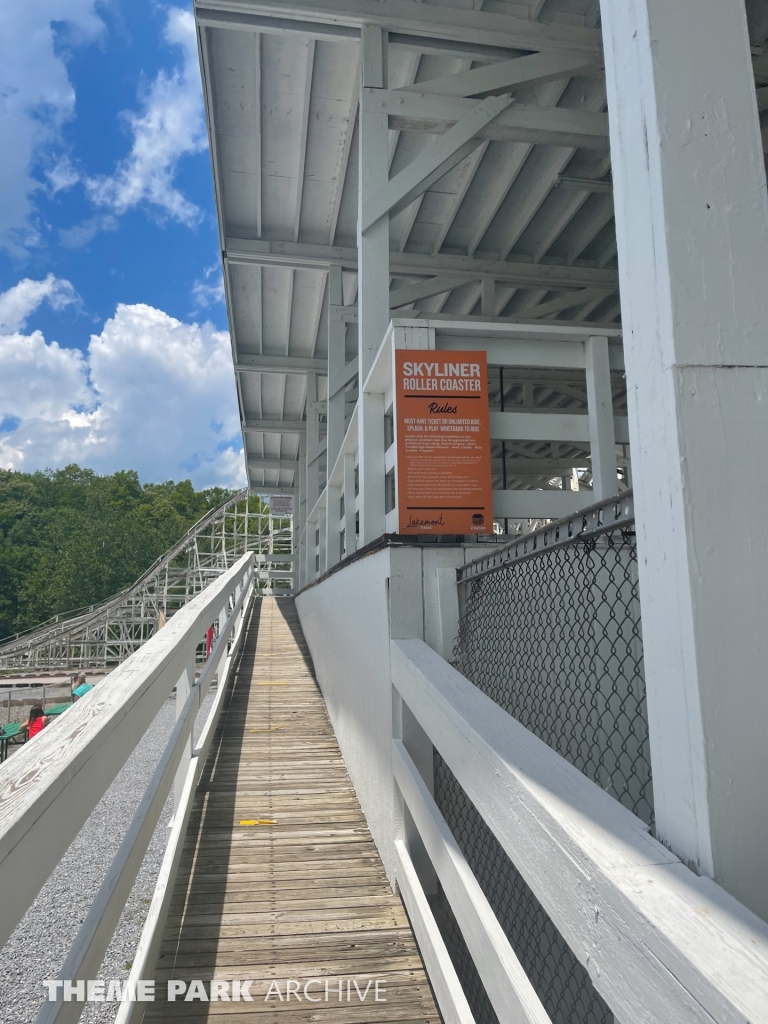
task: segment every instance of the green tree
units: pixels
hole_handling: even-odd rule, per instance
[[[218,487],[196,492],[189,481],[142,485],[134,471],[121,471],[105,477],[72,464],[63,469],[29,474],[0,470],[0,639],[54,616],[107,599],[132,583],[199,519],[233,492]]]

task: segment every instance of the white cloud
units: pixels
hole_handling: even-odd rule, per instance
[[[95,204],[106,207],[119,215],[145,202],[186,225],[193,226],[202,218],[199,208],[183,196],[173,183],[179,160],[184,156],[199,153],[207,148],[194,18],[190,11],[170,7],[164,33],[167,44],[182,48],[182,66],[169,74],[161,70],[149,89],[141,113],[124,112],[123,116],[133,136],[132,151],[118,166],[113,175],[88,178],[85,182],[89,196]]]
[[[69,281],[57,278],[50,273],[43,281],[36,281],[26,278],[0,295],[0,335],[18,331],[24,327],[28,318],[46,299],[54,310],[59,310],[69,305],[79,303],[79,297]]]
[[[228,333],[215,330],[211,324],[183,323],[148,305],[120,305],[100,334],[91,336],[87,355],[46,342],[40,331],[28,336],[15,332],[0,338],[0,424],[0,467],[31,470],[77,462],[103,472],[133,467],[144,481],[190,478],[196,486],[239,486],[245,479],[238,413]]]
[[[80,175],[68,156],[65,155],[60,157],[55,166],[51,169],[46,171],[46,176],[49,180],[51,184],[51,192],[54,194],[60,191],[65,191],[73,187],[80,179]]]
[[[89,218],[78,224],[66,229],[59,229],[59,238],[64,247],[74,249],[83,247],[90,243],[99,232],[117,230],[119,223],[116,217],[111,214],[101,214]]]
[[[224,285],[221,265],[218,259],[214,264],[204,269],[202,278],[195,281],[192,289],[195,305],[202,308],[208,307],[217,303],[223,303],[225,299]]]
[[[46,159],[60,142],[61,126],[74,115],[75,93],[67,72],[65,54],[60,45],[66,32],[70,45],[94,41],[105,27],[95,11],[98,0],[11,0],[0,4],[0,136],[3,140],[3,151],[0,163],[0,246],[19,256],[40,239],[34,223],[33,194],[41,185],[33,175],[35,164]]]

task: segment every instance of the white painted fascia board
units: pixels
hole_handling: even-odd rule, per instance
[[[622,333],[620,328],[601,329],[597,331],[593,328],[565,324],[528,322],[524,323],[506,323],[502,322],[492,323],[457,323],[449,319],[439,318],[426,318],[420,323],[435,329],[439,336],[455,336],[470,335],[474,332],[481,336],[488,335],[499,338],[506,336],[512,339],[518,339],[574,341],[585,341],[589,337],[598,334],[613,339],[621,339]]]
[[[390,269],[393,274],[424,276],[435,274],[466,275],[466,280],[477,280],[486,276],[522,287],[532,287],[538,284],[548,284],[551,288],[592,287],[604,286],[618,289],[618,272],[612,269],[537,263],[531,261],[487,259],[480,256],[467,256],[444,254],[428,255],[404,252],[390,251]],[[357,249],[287,241],[260,241],[229,236],[226,240],[225,262],[250,265],[280,265],[297,269],[326,270],[333,263],[351,271],[357,270]]]
[[[492,490],[493,515],[497,518],[530,519],[559,519],[573,514],[593,503],[594,496],[592,491],[542,490]],[[557,475],[557,471],[553,469],[552,476]]]
[[[385,526],[384,533],[397,533],[399,526],[399,515],[397,506],[385,515]]]
[[[529,441],[572,441],[587,445],[590,441],[589,418],[586,411],[582,414],[575,413],[519,412],[502,412],[490,411],[490,429],[491,437],[496,440]],[[614,426],[616,443],[629,444],[628,418],[623,416],[614,416]]]
[[[385,474],[394,469],[396,462],[396,444],[392,443],[386,451],[384,456]]]
[[[327,360],[299,356],[283,356],[267,354],[255,355],[241,354],[235,366],[235,372],[282,373],[300,373],[314,372],[327,377]]]
[[[259,433],[280,434],[291,434],[304,433],[306,430],[306,421],[300,420],[276,420],[254,419],[247,418],[242,425],[243,431]]]
[[[295,495],[295,490],[294,486],[270,486],[259,484],[254,484],[252,487],[252,493],[259,495]]]
[[[438,334],[436,340],[436,349],[444,351],[457,351],[470,350],[486,352],[488,364],[509,367],[575,369],[585,369],[585,355],[584,344],[580,341],[572,342],[519,339],[504,339],[468,337],[454,337]]]
[[[580,54],[596,60],[602,60],[601,33],[593,28],[542,22],[481,11],[413,4],[405,0],[388,0],[385,6],[376,0],[258,0],[259,16],[302,20],[313,23],[349,26],[359,29],[363,25],[378,26],[390,32],[441,39],[490,47]],[[231,0],[206,0],[195,5],[200,9],[214,11],[231,9]]]
[[[751,1024],[768,1021],[768,926],[709,879],[697,877],[649,835],[645,824],[533,735],[420,640],[390,640],[392,682],[573,951],[616,1016],[622,1023]]]
[[[247,460],[247,467],[251,470],[273,470],[298,471],[301,463],[297,460],[271,459],[249,458]]]

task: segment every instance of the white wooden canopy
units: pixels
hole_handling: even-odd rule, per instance
[[[430,0],[195,0],[227,298],[249,480],[254,487],[293,490],[308,418],[326,415],[330,266],[341,268],[341,296],[334,300],[345,311],[347,363],[357,356],[356,321],[361,26],[374,24],[388,33],[386,83],[378,92],[389,123],[389,188],[361,203],[364,230],[382,216],[390,217],[390,306],[397,316],[430,315],[619,326],[620,311],[599,0]],[[758,87],[768,81],[768,62],[757,52],[768,31],[765,3],[749,0]],[[547,402],[574,408],[573,379],[561,391],[549,374]],[[347,372],[347,421],[356,395],[351,365]]]

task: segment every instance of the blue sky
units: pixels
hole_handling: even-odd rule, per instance
[[[243,478],[241,447],[219,266],[218,241],[193,23],[189,6],[134,0],[27,0],[0,8],[0,286],[0,467],[30,470],[78,462],[104,472],[135,467],[143,480],[191,477],[197,486],[240,483]]]

